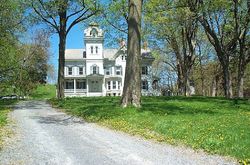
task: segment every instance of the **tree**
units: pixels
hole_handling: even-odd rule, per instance
[[[50,67],[48,63],[49,55],[49,50],[50,46],[49,41],[49,34],[44,31],[38,31],[36,32],[35,32],[31,43],[28,43],[20,45],[18,53],[16,57],[18,63],[16,63],[17,68],[15,69],[14,76],[12,84],[16,91],[16,94],[18,91],[20,95],[26,95],[30,94],[35,87],[39,84],[44,83],[46,83],[47,77],[48,68]]]
[[[128,51],[126,66],[126,71],[124,85],[121,103],[123,107],[127,107],[128,105],[132,105],[136,107],[140,107],[141,105],[141,51],[141,22],[142,4],[142,0],[129,0],[128,5],[129,5],[128,22],[128,34],[127,53]]]
[[[232,83],[230,69],[230,63],[237,49],[237,42],[239,39],[239,21],[237,16],[239,11],[238,9],[240,1],[236,0],[221,0],[215,1],[210,0],[206,1],[200,0],[195,0],[193,1],[188,1],[189,8],[196,16],[198,20],[202,26],[210,42],[213,46],[216,52],[219,61],[222,67],[223,72],[224,86],[223,84],[224,90],[224,94],[227,98],[231,98],[233,94],[232,91]],[[249,10],[246,16],[247,19],[245,21],[249,22]],[[246,3],[242,1],[241,3]]]
[[[20,1],[16,0],[2,0],[0,4],[0,93],[3,94],[5,93],[8,94],[13,91],[12,90],[13,88],[12,81],[15,77],[15,73],[19,71],[17,70],[19,62],[18,60],[19,46],[20,42],[18,37],[25,29],[23,23],[24,16],[24,12],[25,8],[22,5]]]
[[[92,1],[70,0],[51,0],[47,1],[39,0],[32,0],[32,7],[40,20],[44,22],[52,28],[58,34],[59,38],[59,57],[58,72],[57,95],[58,99],[64,98],[64,77],[65,57],[65,53],[66,39],[67,35],[74,26],[81,22],[82,22],[95,15],[99,12],[99,8],[96,1]]]
[[[146,16],[147,26],[150,32],[154,37],[157,43],[165,46],[163,47],[159,46],[159,49],[162,49],[162,53],[168,56],[172,56],[173,53],[175,58],[169,58],[163,59],[164,62],[172,67],[177,73],[177,82],[180,93],[184,95],[190,95],[189,84],[190,76],[196,56],[196,52],[197,44],[196,45],[198,26],[197,21],[189,10],[183,7],[186,4],[181,1],[167,1],[167,3],[162,4],[162,2],[158,0],[154,0],[156,1],[151,1],[146,4]],[[174,59],[175,63],[169,60],[170,59]]]
[[[244,96],[244,79],[245,71],[247,67],[248,63],[250,63],[250,55],[249,51],[250,40],[249,31],[250,25],[249,27],[250,19],[250,1],[243,3],[245,2],[239,2],[238,0],[234,0],[234,17],[236,29],[237,31],[239,48],[237,59],[238,57],[238,66],[237,71],[238,69],[237,76],[237,96],[241,98],[245,97]]]

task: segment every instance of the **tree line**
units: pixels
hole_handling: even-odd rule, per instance
[[[72,28],[79,23],[89,21],[89,19],[101,17],[104,22],[114,28],[127,39],[128,53],[124,91],[121,101],[122,106],[132,105],[140,107],[141,98],[140,87],[140,58],[141,43],[148,42],[151,47],[158,62],[165,64],[176,81],[171,83],[178,93],[186,96],[190,95],[190,86],[194,84],[200,87],[203,95],[206,95],[207,79],[208,79],[207,70],[211,71],[211,85],[215,89],[222,88],[224,97],[231,98],[235,95],[238,97],[244,97],[244,79],[248,70],[250,60],[249,49],[249,34],[250,2],[247,0],[183,0],[172,1],[168,0],[163,1],[157,0],[120,0],[116,1],[110,0],[104,3],[101,1],[61,0],[29,0],[22,3],[26,5],[26,12],[14,11],[24,15],[28,12],[31,19],[38,23],[45,23],[49,30],[58,34],[59,40],[59,59],[57,91],[58,98],[64,98],[64,64],[65,48],[67,35]],[[16,33],[11,33],[10,27],[15,27],[11,25],[6,28],[11,37],[15,37]],[[218,95],[220,90],[214,90],[208,95]],[[17,15],[9,15],[9,17],[17,18]],[[8,39],[8,41],[16,41],[16,39]],[[5,0],[10,5],[12,1]],[[4,16],[8,21],[8,16],[4,15]],[[23,68],[23,64],[18,68]]]
[[[145,17],[149,35],[155,43],[158,53],[164,55],[162,58],[164,62],[172,68],[177,74],[177,89],[180,94],[185,95],[190,95],[190,81],[194,82],[195,78],[199,73],[201,80],[201,88],[203,88],[201,94],[205,95],[205,88],[208,84],[204,82],[208,77],[205,73],[205,68],[210,70],[215,69],[211,76],[213,89],[223,87],[223,95],[228,98],[232,98],[234,96],[243,97],[244,87],[244,79],[246,76],[247,67],[250,61],[249,47],[250,43],[249,33],[250,11],[250,1],[246,0],[241,1],[237,0],[194,0],[166,1],[164,2],[156,0],[146,2]],[[210,95],[217,95],[215,89]],[[220,87],[219,80],[222,80]],[[197,85],[200,82],[196,81]]]
[[[40,83],[45,83],[47,78],[47,71],[51,68],[48,64],[49,52],[49,46],[50,46],[48,38],[49,36],[47,32],[41,31],[36,31],[30,42],[26,42],[22,41],[23,33],[27,32],[27,23],[26,19],[25,12],[27,8],[24,4],[17,0],[2,0],[0,6],[0,49],[0,95],[17,94],[22,96],[27,95]]]

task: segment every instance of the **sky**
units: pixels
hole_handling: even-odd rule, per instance
[[[84,32],[84,28],[82,24],[79,24],[72,28],[70,32],[68,34],[66,42],[66,49],[80,49],[84,48],[83,36]],[[49,64],[52,64],[55,70],[55,78],[57,74],[58,64],[58,63],[59,41],[58,34],[56,33],[50,37],[51,48],[50,49],[51,56],[49,60]],[[48,80],[49,83],[55,83],[57,79],[49,77]]]

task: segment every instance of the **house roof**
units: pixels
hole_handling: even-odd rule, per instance
[[[85,49],[66,49],[65,52],[65,59],[70,59],[74,60],[79,59],[83,59],[83,51],[84,53]]]
[[[85,51],[85,49],[66,49],[65,52],[65,59],[68,60],[79,60],[83,59],[83,54]],[[119,55],[117,54],[120,49],[104,49],[104,58],[111,60],[113,60]],[[143,49],[141,50],[142,56],[142,58],[147,59],[153,59],[153,57],[150,51],[151,50],[147,50]]]

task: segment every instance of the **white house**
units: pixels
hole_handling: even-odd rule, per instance
[[[124,83],[126,62],[126,48],[124,43],[119,49],[104,49],[103,44],[104,41],[103,32],[97,24],[91,23],[88,28],[84,30],[85,44],[85,49],[66,49],[65,56],[65,97],[80,96],[120,96],[122,93]],[[142,95],[159,95],[158,87],[158,79],[153,79],[152,72],[152,63],[154,60],[149,50],[142,49]]]

